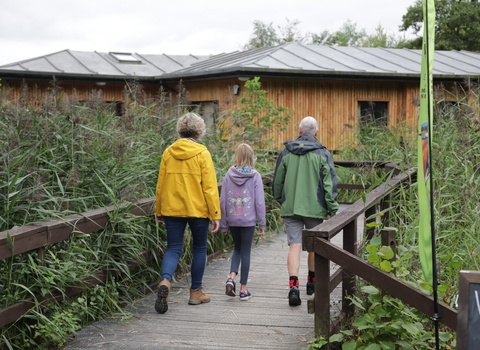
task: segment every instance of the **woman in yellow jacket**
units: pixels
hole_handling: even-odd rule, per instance
[[[203,119],[194,113],[187,113],[177,121],[177,132],[180,138],[168,147],[164,152],[162,156],[156,190],[156,201],[155,210],[157,222],[165,225],[167,233],[167,249],[163,257],[161,281],[159,285],[155,307],[157,312],[163,314],[168,310],[167,298],[169,293],[173,276],[177,268],[178,262],[183,250],[183,241],[185,229],[188,224],[192,233],[193,243],[193,256],[191,270],[191,283],[189,305],[196,305],[209,302],[210,296],[202,292],[202,283],[206,260],[208,228],[212,220],[212,234],[219,230],[219,221],[221,217],[218,188],[214,165],[210,153],[205,146],[196,142],[205,134],[205,124]]]

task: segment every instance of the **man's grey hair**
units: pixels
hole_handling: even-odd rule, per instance
[[[315,135],[318,131],[318,124],[315,118],[311,117],[312,116],[307,116],[300,122],[299,127],[303,133],[305,133]]]
[[[183,138],[200,138],[206,134],[206,128],[204,120],[201,117],[194,113],[187,113],[180,118],[177,123],[176,129],[178,134]]]

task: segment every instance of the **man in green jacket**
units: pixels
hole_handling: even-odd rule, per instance
[[[284,220],[289,248],[287,263],[289,275],[289,306],[301,305],[298,276],[300,265],[300,257],[302,249],[302,230],[313,228],[332,216],[336,214],[339,206],[336,200],[337,194],[337,180],[332,157],[330,153],[316,138],[318,131],[317,121],[312,116],[307,116],[299,123],[299,137],[293,141],[284,142],[285,147],[277,159],[273,182],[273,197],[281,203],[281,215]],[[308,254],[308,262],[307,295],[312,295],[314,291],[314,252]]]

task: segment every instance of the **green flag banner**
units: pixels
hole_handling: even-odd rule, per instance
[[[434,0],[423,0],[423,12],[424,18],[420,86],[420,107],[418,123],[418,189],[419,211],[419,253],[423,274],[424,280],[428,283],[433,286],[432,238],[431,218],[432,218],[430,198],[431,185],[430,182],[430,166],[431,156],[429,152],[432,140],[433,102],[433,81],[432,74],[434,50],[435,22],[435,13]]]

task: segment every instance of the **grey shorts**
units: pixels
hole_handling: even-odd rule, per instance
[[[287,238],[288,245],[298,243],[302,244],[302,231],[305,227],[305,229],[310,229],[322,223],[323,221],[322,219],[318,219],[298,216],[291,216],[285,217],[283,219],[285,226]]]

